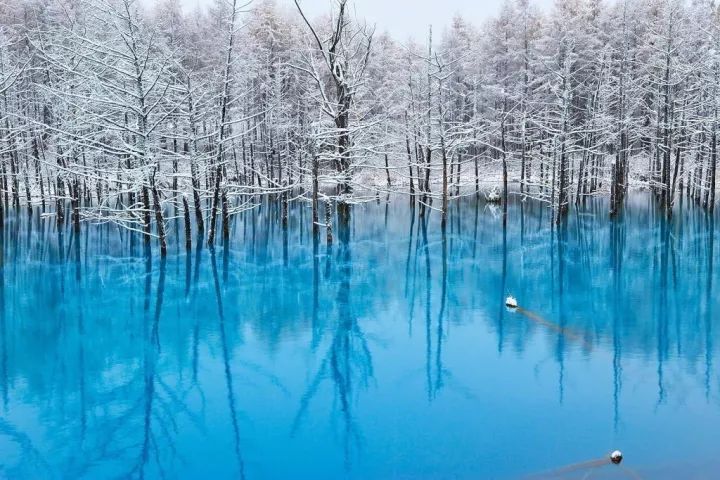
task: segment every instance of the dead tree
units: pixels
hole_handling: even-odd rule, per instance
[[[340,218],[346,222],[349,218],[349,205],[345,198],[352,193],[351,182],[351,152],[350,117],[354,96],[364,74],[371,53],[373,31],[360,26],[350,31],[351,23],[347,14],[347,0],[337,0],[338,11],[330,37],[323,41],[305,15],[298,1],[295,0],[295,5],[309,29],[332,79],[333,93],[328,96],[323,80],[314,68],[306,71],[314,77],[323,101],[323,110],[333,118],[337,137],[337,152],[336,167],[340,176],[337,193],[340,200],[337,207]],[[350,45],[360,39],[361,45]]]

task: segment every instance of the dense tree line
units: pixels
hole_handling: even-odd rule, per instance
[[[517,183],[517,193],[548,202],[556,222],[590,195],[609,195],[611,216],[621,210],[629,186],[636,184],[651,188],[668,217],[675,202],[685,197],[712,211],[715,204],[720,63],[720,20],[717,6],[711,0],[558,0],[550,11],[540,11],[527,0],[508,0],[494,18],[477,27],[458,16],[439,35],[431,29],[423,42],[397,40],[354,17],[348,0],[332,0],[326,17],[307,18],[299,1],[282,7],[272,1],[218,0],[205,11],[184,13],[177,0],[163,0],[146,9],[135,0],[21,0],[0,6],[0,211],[38,206],[79,229],[81,220],[111,221],[157,239],[164,252],[167,238],[168,218],[184,216],[186,244],[190,245],[192,224],[210,244],[227,235],[231,215],[255,205],[262,194],[280,200],[286,224],[289,202],[302,201],[312,205],[314,230],[329,226],[334,203],[341,219],[348,219],[351,203],[386,192],[406,192],[422,213],[433,207],[445,217],[450,199],[488,191],[506,207],[509,183]],[[324,221],[319,205],[325,199]]]

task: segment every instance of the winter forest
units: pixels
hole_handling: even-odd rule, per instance
[[[720,4],[714,0],[207,0],[189,9],[188,0],[0,0],[0,479],[425,479],[714,478],[720,470],[716,436],[720,428],[720,268],[715,239],[720,236],[720,211],[715,210],[720,116]],[[397,34],[409,24],[417,27],[409,39]],[[376,12],[404,11],[396,20]]]
[[[1,6],[0,89],[2,96],[2,210],[38,204],[62,223],[67,217],[77,230],[83,222],[112,222],[155,239],[163,253],[169,234],[188,239],[192,223],[210,245],[227,232],[229,219],[266,196],[283,203],[282,222],[287,221],[288,202],[312,204],[314,229],[331,228],[330,211],[336,207],[340,222],[349,217],[353,204],[392,192],[405,195],[422,210],[435,209],[444,217],[450,203],[461,196],[479,194],[507,206],[507,195],[517,194],[545,202],[557,223],[591,196],[609,196],[609,216],[621,210],[629,187],[649,188],[668,217],[682,196],[711,211],[715,203],[720,72],[720,13],[712,1],[648,0],[558,0],[550,11],[539,10],[528,0],[507,0],[498,14],[482,25],[471,25],[458,15],[445,28],[429,28],[426,40],[400,41],[366,23],[347,0],[329,1],[327,16],[308,18],[299,3],[278,5],[275,1],[218,0],[205,10],[184,14],[177,0],[162,0],[147,9],[136,0],[18,0]],[[173,231],[166,225],[170,218],[184,218],[185,231]]]

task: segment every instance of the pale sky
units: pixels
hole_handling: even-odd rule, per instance
[[[439,34],[445,26],[449,25],[453,16],[458,13],[472,23],[479,26],[484,20],[495,15],[505,0],[350,0],[353,7],[359,16],[367,19],[368,23],[376,24],[378,33],[387,30],[395,39],[404,40],[410,35],[422,41],[427,33],[428,25],[432,24],[434,29]],[[311,18],[328,11],[335,0],[301,0],[301,5]],[[181,0],[182,5],[191,11],[198,6],[207,5],[214,0]],[[551,6],[554,0],[530,0],[534,4],[543,8]],[[295,8],[293,0],[276,0],[277,4]],[[140,0],[150,4],[155,0]]]

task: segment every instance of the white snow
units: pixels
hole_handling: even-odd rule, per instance
[[[501,201],[501,197],[499,193],[496,191],[492,191],[486,195],[486,200],[489,202],[494,203],[498,203]]]

